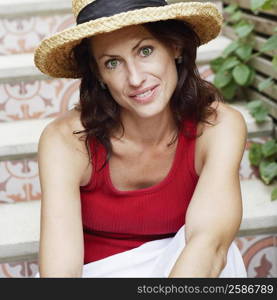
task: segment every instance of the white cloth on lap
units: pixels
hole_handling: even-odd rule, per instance
[[[176,261],[185,245],[185,224],[179,230],[174,237],[173,237],[147,242],[136,248],[117,254],[108,257],[88,264],[84,265],[83,270],[83,277],[143,277],[147,278],[154,277],[168,277]],[[229,248],[227,258],[227,263],[225,267],[221,272],[219,277],[247,277],[247,274],[241,254],[235,242],[232,242]]]
[[[154,277],[159,278],[167,278],[176,261],[185,245],[185,224],[179,230],[174,237],[173,237],[147,242],[136,248],[116,254],[100,260],[83,265],[83,277],[98,278],[129,278],[133,277],[142,278],[150,278]],[[227,263],[225,267],[221,272],[219,277],[223,277],[227,278],[234,277],[247,277],[247,273],[245,267],[240,251],[233,240],[229,248],[227,256]],[[35,277],[39,277],[38,273]]]

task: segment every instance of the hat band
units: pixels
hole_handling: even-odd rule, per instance
[[[137,1],[129,0],[95,0],[83,8],[78,15],[76,21],[78,25],[84,23],[104,17],[109,17],[120,13],[129,11],[137,9],[140,9],[148,7],[155,7],[164,6],[168,3],[164,0],[135,0]]]

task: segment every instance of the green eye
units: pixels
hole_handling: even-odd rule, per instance
[[[118,64],[118,60],[114,59],[111,60],[110,60],[106,63],[106,67],[110,69],[115,69],[116,68]]]
[[[141,49],[141,52],[142,56],[148,56],[153,52],[153,48],[151,47],[145,47]]]

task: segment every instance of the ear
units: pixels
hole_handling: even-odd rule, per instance
[[[182,48],[178,46],[174,46],[173,50],[174,56],[175,59],[179,58],[182,54],[183,50],[182,52],[183,49]]]

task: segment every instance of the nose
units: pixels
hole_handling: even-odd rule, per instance
[[[134,87],[138,87],[142,85],[145,80],[145,74],[138,64],[134,63],[136,62],[128,62],[127,65],[128,72],[127,79],[130,85]]]

